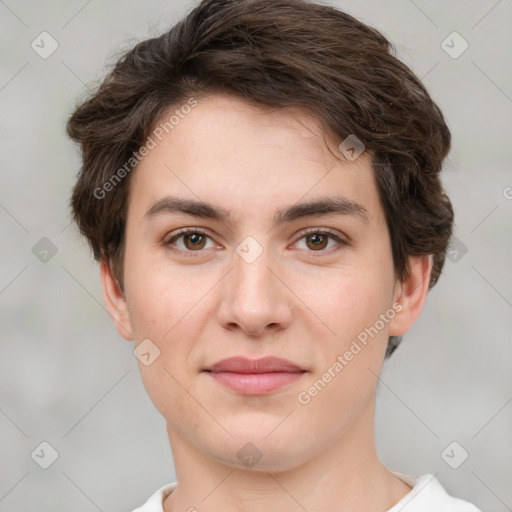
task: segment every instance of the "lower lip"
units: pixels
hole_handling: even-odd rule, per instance
[[[208,372],[217,382],[242,394],[251,395],[256,395],[269,393],[292,383],[300,379],[305,372],[278,372],[260,373],[246,374],[231,372]]]

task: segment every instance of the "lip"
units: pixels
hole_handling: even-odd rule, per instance
[[[204,370],[214,372],[233,372],[247,374],[254,374],[276,372],[287,372],[292,373],[306,371],[288,360],[277,357],[271,357],[269,356],[258,359],[251,359],[243,357],[233,357],[221,360]]]
[[[306,370],[285,359],[274,357],[266,357],[259,359],[250,359],[243,357],[234,357],[222,360],[203,370],[215,380],[219,383],[239,393],[249,395],[257,395],[266,394],[286,386],[300,379],[306,372]]]

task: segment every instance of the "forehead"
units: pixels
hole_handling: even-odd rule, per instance
[[[324,129],[321,122],[300,109],[276,109],[252,105],[234,96],[216,94],[199,100],[196,107],[181,116],[172,129],[164,130],[159,140],[155,137],[156,144],[139,164],[132,177],[130,209],[138,209],[138,216],[167,194],[197,199],[224,206],[229,210],[237,208],[257,214],[271,207],[322,197],[341,194],[355,202],[362,203],[370,213],[378,206],[378,196],[369,154],[364,153],[354,161],[344,160],[336,146],[342,141]],[[171,112],[163,116],[156,126],[162,126],[180,106],[174,106]]]

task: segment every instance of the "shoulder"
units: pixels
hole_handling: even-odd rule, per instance
[[[476,506],[464,500],[453,497],[448,494],[434,475],[426,474],[416,478],[402,473],[392,472],[412,487],[411,491],[389,510],[386,512],[431,512],[436,509],[436,512],[481,512]]]
[[[133,510],[132,512],[163,512],[163,502],[166,496],[172,492],[175,488],[178,482],[173,482],[162,487],[155,491],[143,505]]]

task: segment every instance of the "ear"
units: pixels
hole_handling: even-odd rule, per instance
[[[427,296],[429,283],[433,262],[433,255],[426,255],[424,256],[414,256],[409,258],[410,266],[410,276],[403,282],[398,282],[396,290],[394,303],[399,303],[401,308],[390,322],[389,331],[389,335],[394,336],[400,336],[406,333],[411,327],[422,312]]]
[[[127,304],[122,291],[117,281],[114,277],[109,262],[103,258],[100,262],[100,273],[105,304],[108,311],[120,335],[127,340],[133,340],[132,332]]]

